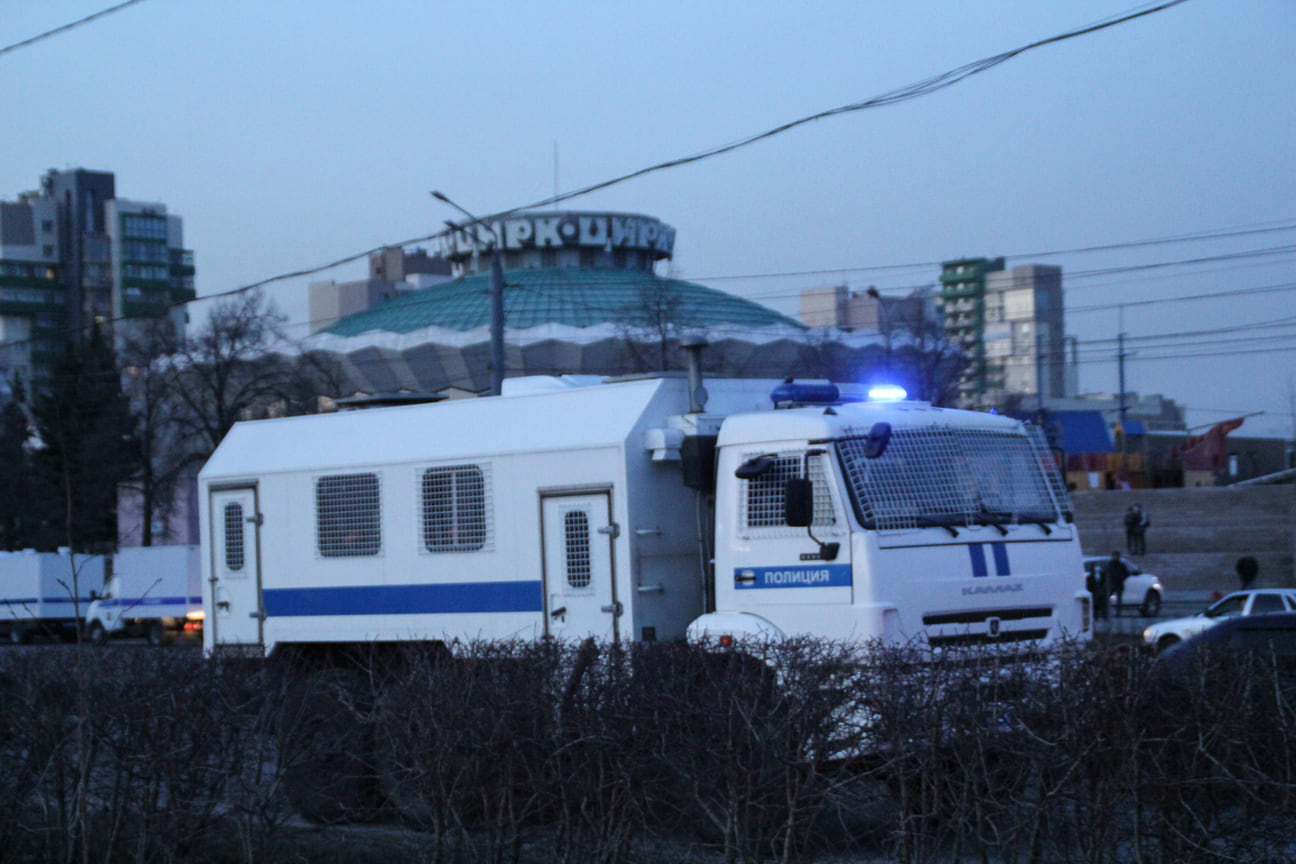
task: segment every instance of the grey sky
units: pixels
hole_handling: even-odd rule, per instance
[[[427,195],[435,187],[476,212],[503,210],[741,138],[799,117],[876,95],[987,56],[1138,8],[1115,0],[1052,2],[597,3],[251,2],[247,0],[148,0],[97,21],[0,57],[1,198],[35,187],[47,167],[114,170],[123,197],[162,201],[185,219],[186,244],[196,251],[199,294],[214,293],[433,231],[453,213]],[[1122,324],[1130,339],[1129,389],[1166,394],[1188,405],[1190,425],[1260,410],[1243,432],[1292,435],[1296,325],[1212,336],[1196,332],[1296,317],[1296,252],[1145,270],[1095,271],[1296,246],[1296,6],[1287,0],[1193,0],[1115,29],[1040,49],[949,89],[906,104],[819,121],[733,154],[625,183],[566,206],[649,213],[677,227],[674,273],[795,313],[798,289],[833,284],[895,292],[936,280],[940,259],[1006,254],[1010,265],[1036,261],[1063,266],[1070,334],[1080,337],[1082,391],[1116,390],[1115,335]],[[109,0],[0,1],[0,46],[14,43],[112,5]],[[1243,228],[1286,225],[1286,231],[1098,253],[1015,256]],[[305,332],[305,279],[278,285],[269,293]],[[1161,303],[1145,301],[1239,291],[1235,297]],[[355,264],[315,278],[353,279],[364,267]],[[1167,332],[1193,334],[1174,342],[1140,341]],[[925,265],[900,271],[864,269],[910,263]]]

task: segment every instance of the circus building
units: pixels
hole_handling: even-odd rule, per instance
[[[498,237],[503,274],[505,376],[565,374],[623,375],[684,368],[680,340],[705,339],[707,372],[730,377],[826,377],[822,347],[803,323],[761,305],[703,285],[656,274],[674,250],[675,230],[658,219],[640,214],[580,211],[522,212],[444,235],[436,255],[392,249],[372,256],[368,282],[312,284],[311,317],[318,328],[305,347],[333,355],[352,392],[486,393],[490,386],[490,263]],[[878,339],[855,340],[848,351],[861,357],[881,354]]]

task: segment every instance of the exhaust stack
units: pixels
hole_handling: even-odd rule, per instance
[[[706,339],[700,335],[684,337],[680,342],[681,348],[688,354],[687,365],[689,396],[689,413],[699,414],[704,411],[708,395],[703,385],[701,355],[707,344]]]

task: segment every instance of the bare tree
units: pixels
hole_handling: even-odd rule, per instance
[[[252,291],[219,302],[200,331],[180,345],[170,360],[168,387],[181,409],[181,423],[186,434],[198,438],[204,456],[214,450],[234,423],[271,404],[288,400],[293,364],[283,356],[289,345],[282,329],[286,319],[260,292]]]
[[[939,406],[954,404],[958,391],[958,383],[968,363],[968,357],[958,345],[949,341],[940,322],[922,319],[908,324],[909,345],[912,351],[905,351],[902,361],[910,371],[910,378],[914,387],[910,394],[913,398],[923,400]]]
[[[151,546],[155,540],[153,527],[157,516],[169,513],[174,505],[179,482],[202,458],[187,442],[180,427],[181,416],[169,360],[179,347],[179,341],[169,319],[159,318],[132,329],[122,348],[123,383],[137,422],[135,436],[141,451],[137,474],[119,488],[119,502],[123,491],[139,497],[140,545]]]
[[[640,289],[637,301],[626,306],[619,326],[628,364],[635,372],[666,371],[672,368],[672,357],[678,355],[670,349],[678,340],[687,325],[682,314],[684,301],[682,296],[665,284],[655,283]]]

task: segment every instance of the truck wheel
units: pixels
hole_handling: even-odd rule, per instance
[[[151,621],[146,627],[146,638],[149,645],[157,647],[163,645],[166,640],[166,633],[161,621]]]
[[[1161,594],[1154,589],[1150,589],[1146,595],[1140,611],[1143,617],[1158,617],[1161,604]]]
[[[96,620],[90,624],[88,634],[90,643],[97,646],[102,646],[107,644],[108,640],[108,635],[103,625],[100,621]]]
[[[23,628],[15,626],[9,630],[9,641],[15,645],[22,645],[27,643],[29,639],[29,634],[27,630]]]

